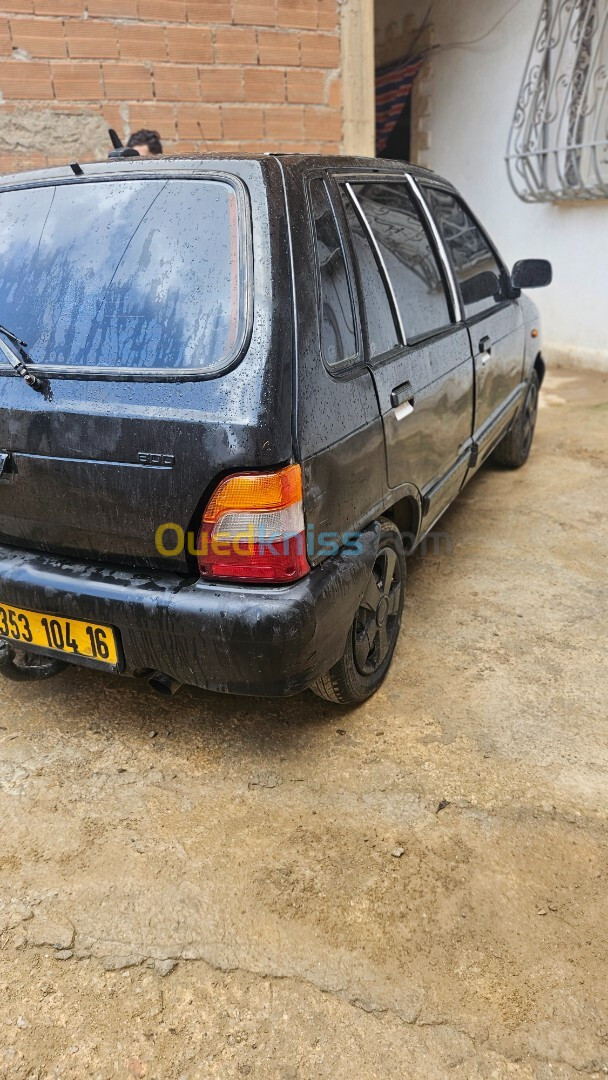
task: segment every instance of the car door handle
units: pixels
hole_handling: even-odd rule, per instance
[[[479,353],[481,354],[482,364],[485,364],[492,351],[492,342],[490,337],[486,335],[479,341]]]
[[[394,414],[396,420],[400,421],[411,415],[414,411],[414,406],[413,401],[406,401],[395,409]]]
[[[408,381],[393,390],[391,394],[391,404],[395,411],[394,415],[397,421],[401,421],[414,412],[414,398],[412,386]]]
[[[413,390],[410,382],[409,381],[400,385],[391,392],[391,404],[394,409],[405,403],[413,401]]]

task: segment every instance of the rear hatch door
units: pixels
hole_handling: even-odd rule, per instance
[[[187,553],[179,551],[170,559],[158,553],[157,529],[172,522],[185,531],[197,525],[197,513],[220,475],[238,468],[277,464],[291,455],[289,381],[272,369],[272,356],[289,357],[290,328],[254,299],[253,252],[256,247],[261,293],[269,297],[271,275],[267,199],[258,162],[249,185],[220,171],[198,174],[129,171],[41,182],[0,190],[0,323],[26,342],[32,370],[48,378],[49,393],[33,391],[0,354],[0,541],[27,548],[124,563],[187,568]],[[165,549],[175,547],[175,533],[165,534]],[[251,214],[250,189],[255,188],[256,212]]]

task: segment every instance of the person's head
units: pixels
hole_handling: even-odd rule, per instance
[[[163,150],[158,131],[142,129],[130,135],[127,146],[134,149],[142,156],[155,156],[162,155]]]

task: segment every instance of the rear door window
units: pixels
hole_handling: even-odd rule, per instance
[[[390,351],[400,345],[400,336],[396,325],[387,290],[374,250],[364,226],[346,188],[341,184],[342,196],[358,265],[366,317],[369,352],[372,358]]]
[[[336,367],[355,357],[357,350],[353,307],[344,252],[333,209],[330,203],[325,183],[321,178],[310,181],[310,194],[315,230],[321,297],[321,341],[323,357],[328,367]]]
[[[460,288],[467,318],[474,317],[509,299],[509,292],[506,272],[499,262],[489,242],[460,199],[448,191],[424,185],[422,189],[432,212],[449,254]],[[486,286],[483,279],[487,275],[494,280],[494,286]],[[477,290],[482,293],[481,298],[476,297]]]
[[[37,366],[56,368],[173,372],[177,370],[213,372],[222,368],[236,355],[244,337],[246,298],[246,227],[240,219],[240,202],[235,187],[223,180],[127,179],[115,181],[70,183],[0,193],[0,322],[27,343],[28,353]]]
[[[443,274],[439,262],[407,186],[402,182],[353,184],[356,196],[377,242],[391,282],[403,324],[407,341],[427,336],[446,328],[451,322],[451,313]]]

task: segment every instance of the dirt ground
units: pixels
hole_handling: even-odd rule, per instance
[[[348,713],[307,695],[285,702],[250,701],[185,691],[167,702],[139,683],[74,670],[45,685],[0,685],[0,1078],[259,1078],[263,1080],[478,1080],[561,1080],[608,1075],[608,885],[607,596],[608,377],[560,371],[548,377],[530,465],[516,473],[485,468],[445,516],[441,548],[410,560],[406,619],[394,666],[383,689],[369,705]]]

